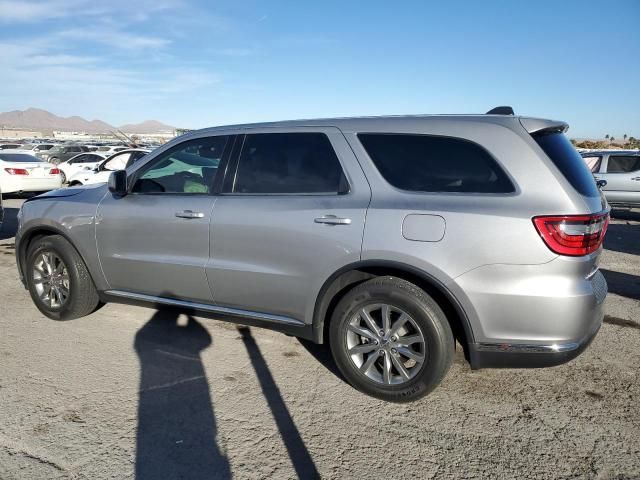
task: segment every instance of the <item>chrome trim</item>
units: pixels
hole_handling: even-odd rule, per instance
[[[582,343],[579,342],[573,342],[569,343],[565,343],[545,345],[526,344],[488,343],[481,343],[477,344],[477,350],[480,351],[508,352],[521,353],[558,353],[572,351],[578,349]]]
[[[116,290],[106,290],[104,294],[152,303],[157,303],[170,306],[179,306],[207,312],[218,313],[238,317],[242,317],[265,321],[302,327],[307,324],[299,320],[283,316],[218,306],[156,296],[128,292]]]
[[[498,343],[480,343],[476,344],[476,350],[486,352],[539,353],[559,353],[570,352],[581,349],[584,345],[589,343],[595,336],[599,330],[602,324],[602,319],[591,328],[589,334],[579,341],[568,342],[564,343],[542,344],[520,344]]]

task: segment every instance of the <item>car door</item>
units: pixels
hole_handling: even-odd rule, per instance
[[[610,153],[603,163],[600,173],[596,175],[596,179],[602,179],[607,181],[607,185],[603,189],[607,198],[610,203],[635,205],[640,205],[640,155]]]
[[[223,153],[231,137],[221,135],[203,137],[184,141],[153,156],[130,175],[130,193],[121,198],[108,192],[99,205],[96,223],[96,237],[99,256],[103,271],[111,290],[130,293],[205,303],[211,303],[212,298],[205,272],[205,265],[209,258],[209,227],[215,198],[211,193]]]
[[[211,258],[207,266],[207,273],[216,305],[225,307],[274,315],[310,323],[316,296],[325,280],[335,271],[345,265],[360,260],[362,238],[366,211],[371,195],[367,181],[354,155],[338,128],[327,128],[259,129],[238,137],[234,149],[234,160],[229,166],[222,191],[214,208],[211,229]]]

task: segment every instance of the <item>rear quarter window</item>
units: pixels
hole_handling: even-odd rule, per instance
[[[599,198],[600,194],[591,171],[583,159],[564,134],[560,132],[542,132],[531,135],[534,139],[566,179],[573,187],[576,191],[585,196]]]
[[[415,192],[494,193],[513,193],[515,188],[503,170],[493,158],[483,147],[470,141],[458,138],[416,134],[361,133],[357,136],[377,169],[387,182],[398,189]]]

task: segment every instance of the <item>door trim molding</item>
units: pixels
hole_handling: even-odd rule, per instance
[[[190,309],[230,316],[246,318],[280,324],[303,327],[307,325],[303,322],[289,317],[265,313],[206,304],[164,297],[129,292],[118,290],[108,290],[103,293],[109,295],[148,303],[182,307]]]

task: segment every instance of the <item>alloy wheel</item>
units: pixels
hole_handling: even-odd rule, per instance
[[[40,300],[48,307],[54,309],[60,308],[67,302],[70,292],[69,274],[66,266],[62,259],[55,253],[51,251],[42,251],[37,257],[33,265],[33,281],[35,289]]]
[[[346,329],[346,341],[348,356],[361,374],[378,383],[385,385],[395,385],[402,384],[412,379],[421,370],[426,358],[427,348],[424,336],[416,321],[406,312],[394,306],[387,304],[371,304],[363,307],[352,317]]]

